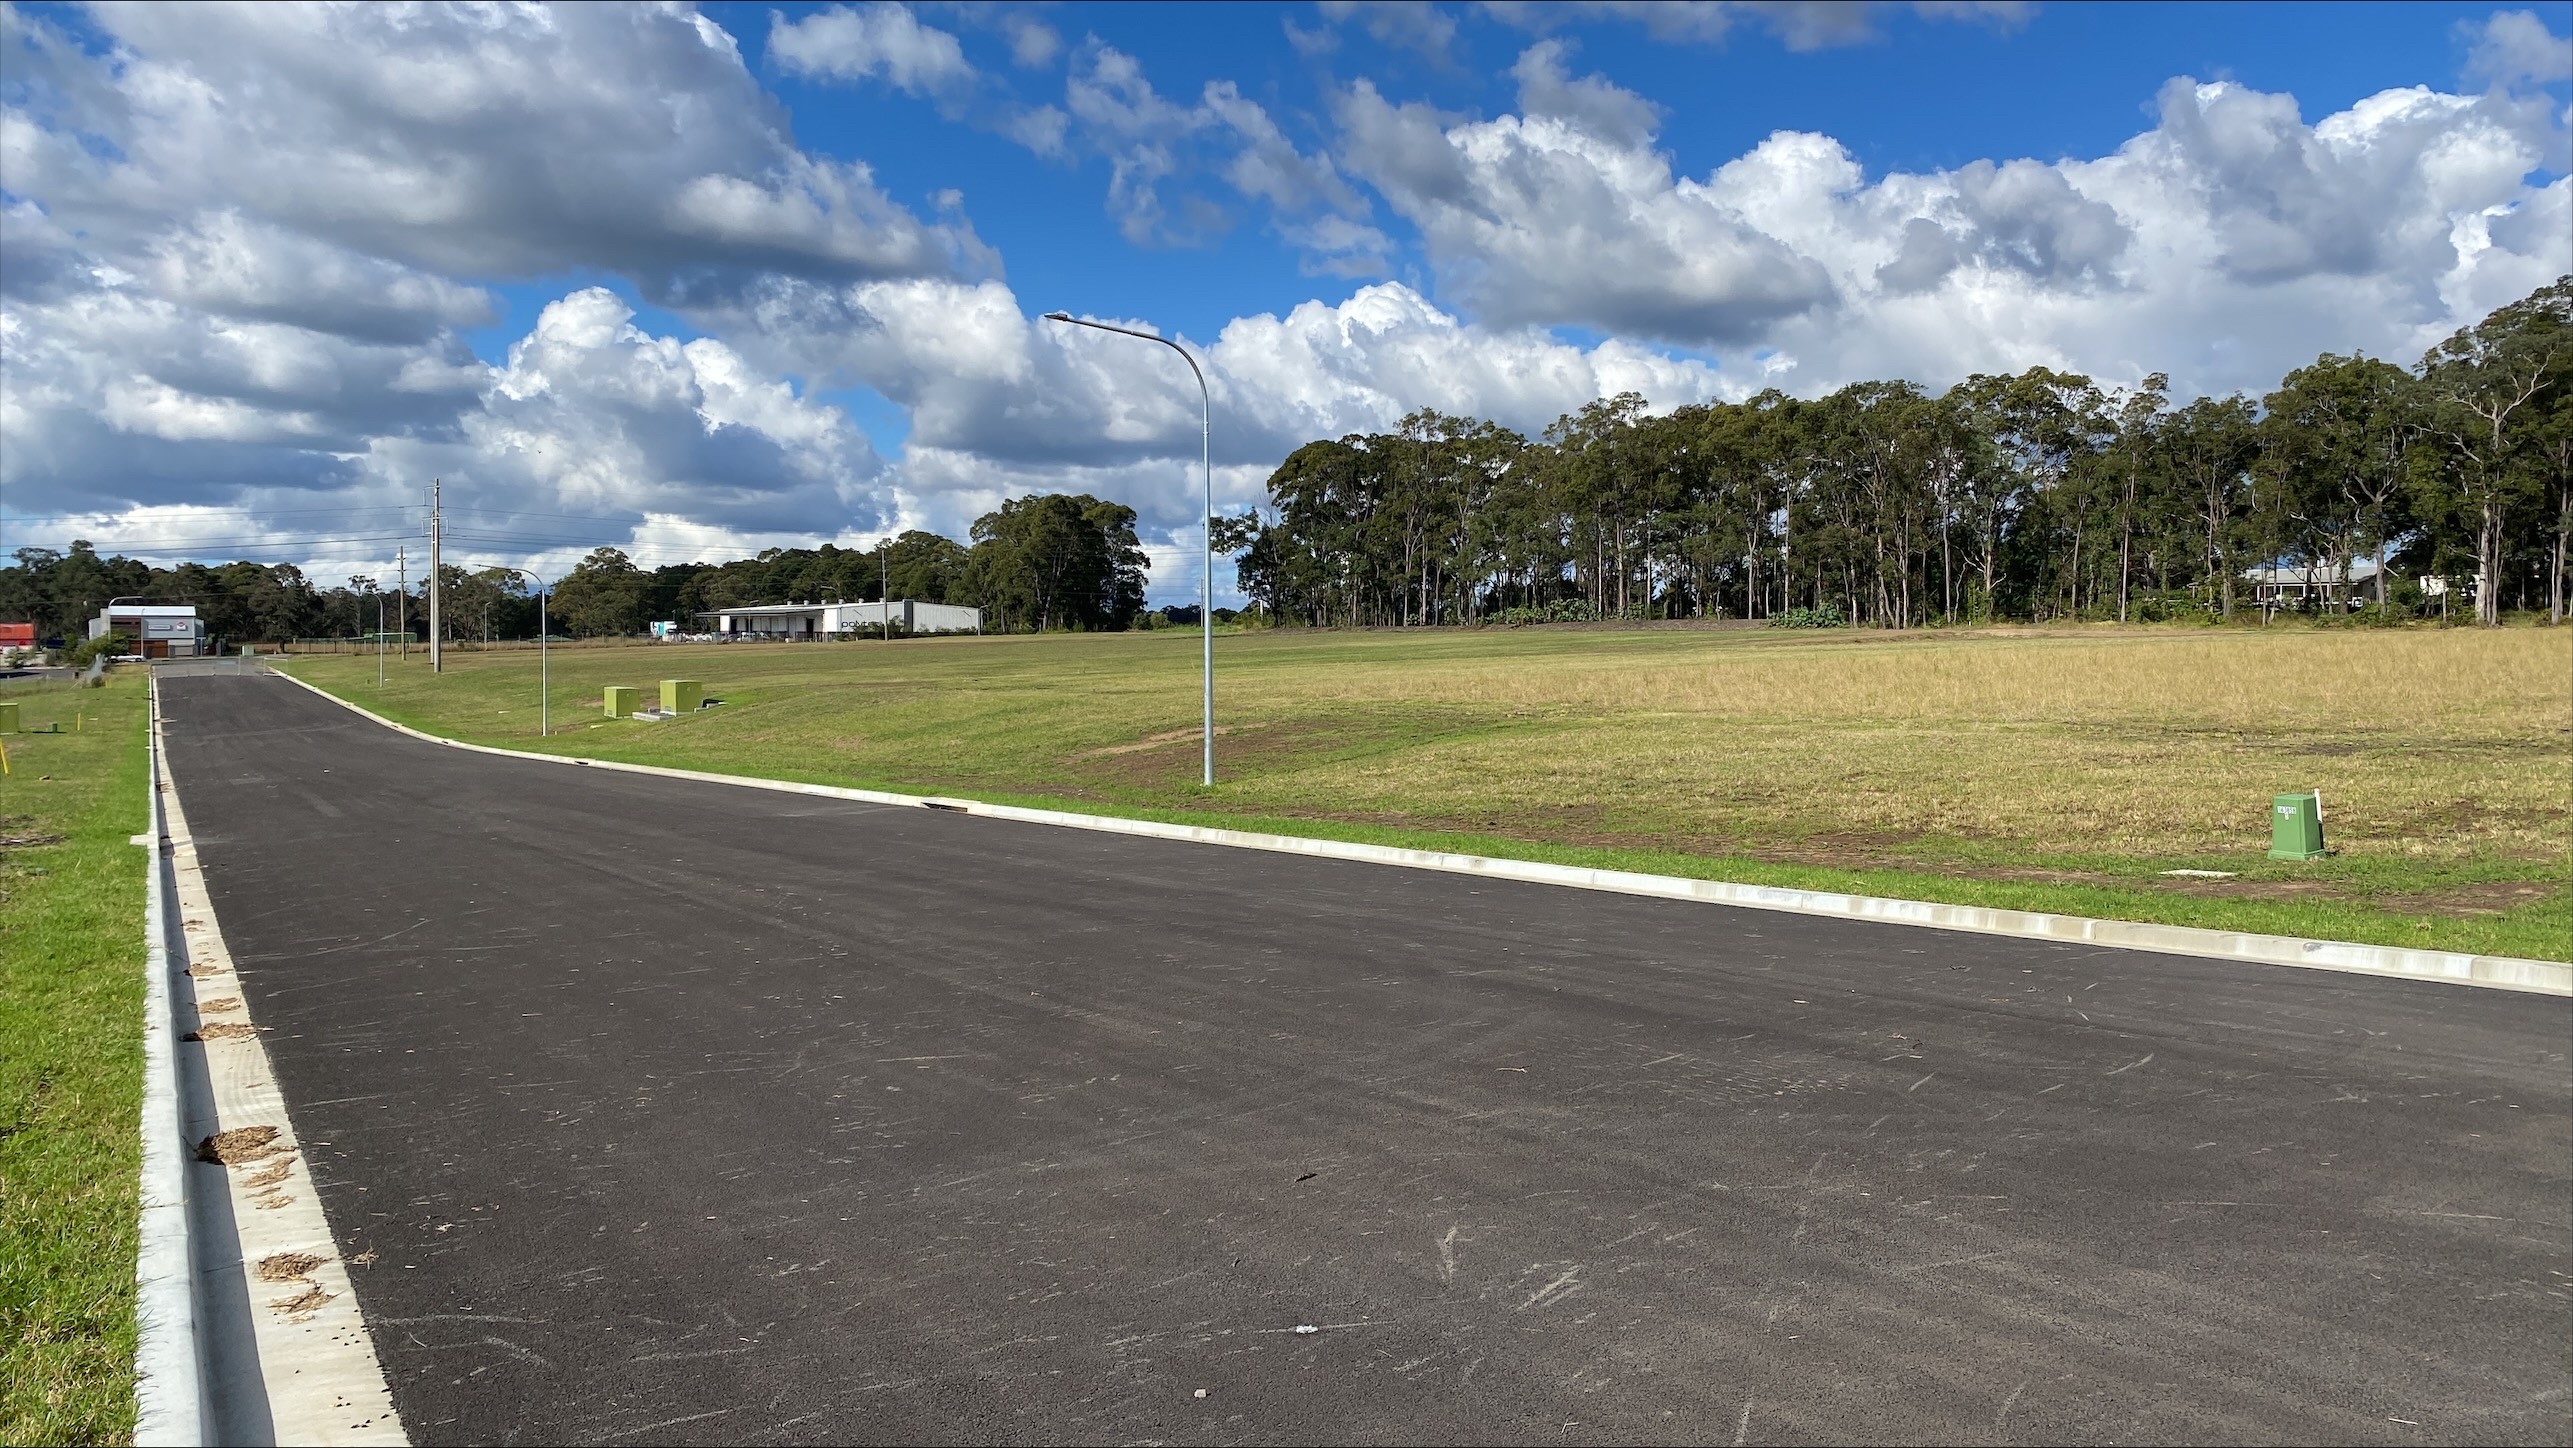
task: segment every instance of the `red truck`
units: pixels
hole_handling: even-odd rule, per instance
[[[18,623],[0,622],[0,649],[19,648],[33,649],[36,643],[35,625],[31,623]]]

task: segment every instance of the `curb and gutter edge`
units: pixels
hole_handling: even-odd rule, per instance
[[[161,800],[161,740],[156,679],[150,687],[147,719],[148,830],[132,842],[151,851],[146,901],[147,956],[143,1030],[144,1071],[140,1117],[141,1153],[137,1272],[134,1442],[141,1448],[192,1447],[207,1441],[202,1341],[186,1169],[185,1113],[177,1070],[177,997],[172,976],[185,967],[171,949],[172,901],[167,823]]]
[[[2347,973],[2448,983],[2573,998],[2573,963],[2415,949],[1733,883],[1066,812],[567,756],[462,742],[403,725],[272,665],[269,671],[379,725],[427,743],[498,756],[887,805],[929,808],[996,819],[1654,897],[1767,910]]]

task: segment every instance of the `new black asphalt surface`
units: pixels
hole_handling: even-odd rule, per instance
[[[2557,1441],[2573,1438],[2573,1011],[2560,999],[1711,907],[1167,842],[498,758],[408,741],[279,679],[166,679],[171,759],[216,907],[414,1441]]]

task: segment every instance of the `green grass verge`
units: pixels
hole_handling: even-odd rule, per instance
[[[400,722],[449,737],[584,757],[1664,874],[2274,934],[2561,960],[2573,954],[2573,703],[2559,630],[2376,632],[2092,628],[1933,634],[1525,630],[1257,634],[1219,637],[1219,784],[1195,784],[1196,640],[1192,633],[807,645],[576,647],[552,655],[554,736],[535,738],[536,657],[528,653],[457,654],[444,676],[355,656],[301,658],[297,673]],[[724,705],[682,721],[601,721],[598,689],[672,675],[702,678]],[[2269,794],[2308,785],[2325,790],[2334,857],[2283,863],[2265,858]],[[2182,868],[2230,872],[2220,881],[2166,875]]]
[[[10,772],[0,784],[0,1044],[0,1443],[123,1443],[132,1437],[135,1286],[147,853],[128,840],[146,827],[146,694],[141,677],[128,673],[103,689],[7,688],[30,728],[86,716],[79,732],[6,735]]]

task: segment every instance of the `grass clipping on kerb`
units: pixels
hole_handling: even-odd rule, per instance
[[[121,673],[103,691],[24,685],[0,688],[0,697],[19,701],[24,726],[63,723],[66,732],[9,737],[10,774],[0,781],[0,809],[13,839],[0,847],[0,1443],[122,1443],[133,1431],[134,1302],[145,943],[143,912],[149,854],[128,841],[147,826],[141,678]],[[87,717],[71,731],[75,708]]]
[[[1198,639],[1189,632],[789,645],[578,647],[553,652],[555,738],[536,740],[535,654],[455,652],[442,679],[416,659],[378,690],[372,656],[299,659],[302,675],[415,727],[484,742],[686,768],[995,799],[1605,867],[2265,933],[2561,959],[2572,936],[2573,633],[2559,629],[2353,630],[2087,627],[1909,633],[1570,629],[1256,633],[1217,638],[1218,786],[1197,787]],[[700,677],[726,704],[681,721],[608,724],[594,709],[602,685]],[[2292,864],[2266,860],[2271,796],[2320,787],[2332,858]]]

